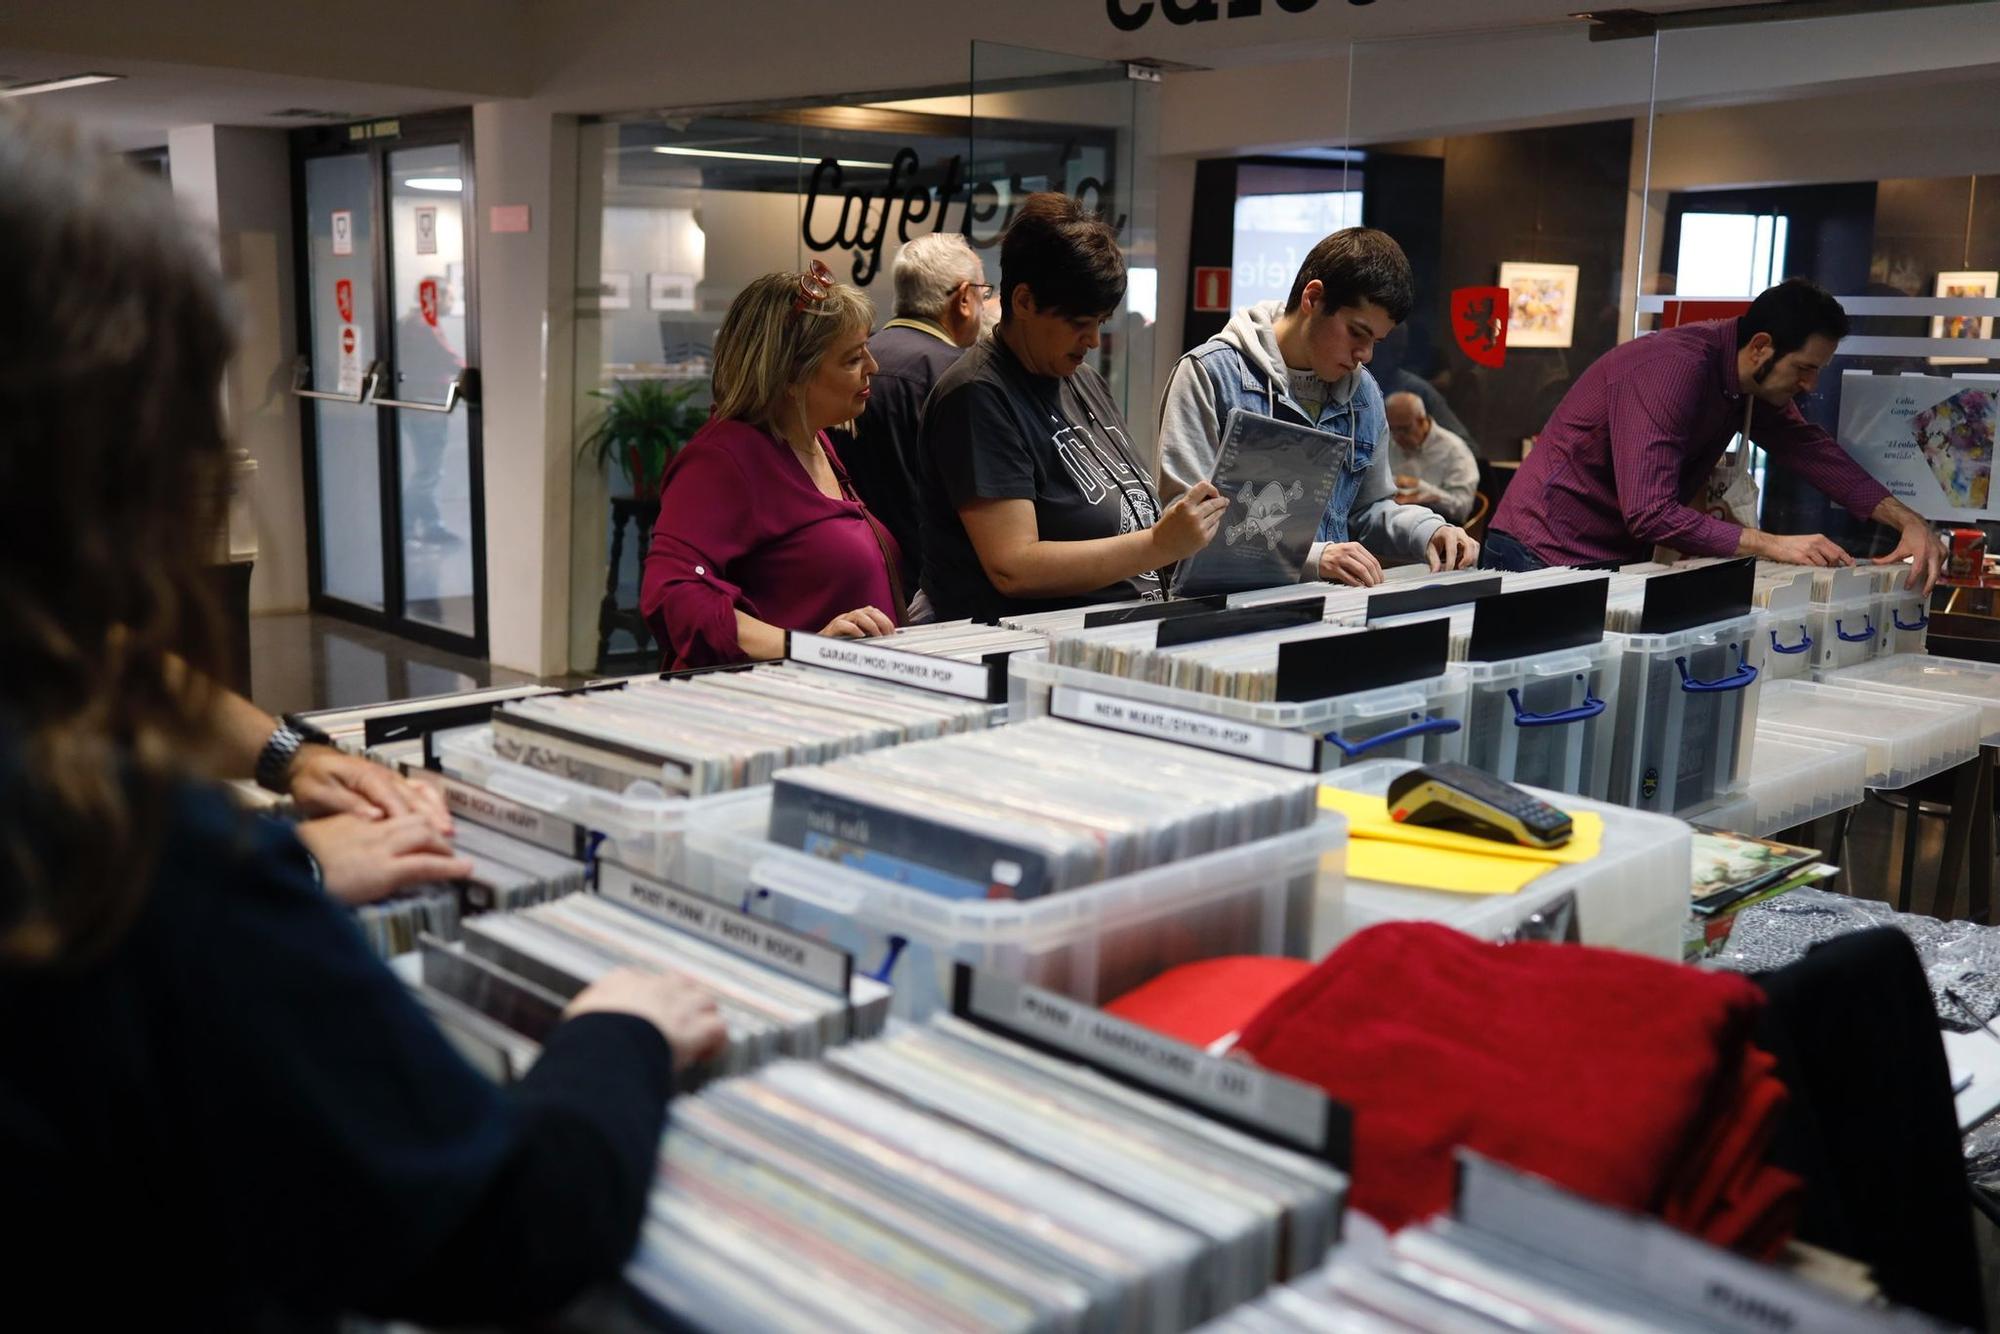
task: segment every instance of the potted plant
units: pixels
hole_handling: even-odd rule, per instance
[[[671,387],[664,381],[648,379],[619,382],[612,390],[590,390],[591,396],[605,400],[606,406],[579,444],[579,453],[589,457],[599,469],[614,460],[625,473],[636,499],[657,501],[666,464],[708,419],[708,409],[694,401],[706,382],[694,381]]]

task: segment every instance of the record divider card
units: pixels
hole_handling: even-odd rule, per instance
[[[440,793],[452,815],[576,860],[586,860],[589,847],[588,831],[575,822],[527,806],[460,779],[427,769],[411,769],[407,775],[414,781],[427,784]]]
[[[1209,1053],[1069,998],[960,963],[954,964],[953,1016],[1043,1053],[1079,1062],[1119,1082],[1160,1097],[1264,1141],[1317,1156],[1345,1172],[1351,1165],[1352,1119],[1349,1109],[1312,1085]]]
[[[1622,1212],[1577,1196],[1461,1147],[1457,1152],[1455,1219],[1463,1226],[1549,1257],[1658,1301],[1665,1308],[1708,1328],[1754,1334],[1776,1331],[1812,1331],[1816,1334],[1854,1334],[1911,1328],[1904,1313],[1854,1303],[1774,1267],[1701,1242],[1656,1219]]]
[[[1007,676],[1005,661],[966,662],[851,640],[788,631],[785,657],[791,661],[967,699],[999,704],[1006,699]]]
[[[809,936],[729,908],[713,900],[644,875],[613,860],[601,859],[598,864],[598,894],[726,951],[843,999],[852,1007],[853,955]]]
[[[1121,697],[1068,685],[1056,685],[1050,694],[1049,715],[1068,721],[1168,741],[1303,772],[1321,772],[1324,743],[1311,733],[1247,722],[1226,717]]]

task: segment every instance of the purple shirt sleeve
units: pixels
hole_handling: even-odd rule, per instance
[[[749,615],[758,615],[729,576],[731,565],[754,547],[757,537],[753,498],[757,493],[727,450],[695,441],[675,460],[662,487],[659,517],[655,524],[642,580],[641,609],[657,639],[667,650],[670,662],[722,663],[741,659],[735,616],[739,607]]]
[[[1690,406],[1701,401],[1704,388],[1694,367],[1677,374],[1663,369],[1663,373],[1618,380],[1608,385],[1610,442],[1618,504],[1631,535],[1646,543],[1668,546],[1689,555],[1732,556],[1737,552],[1742,527],[1704,514],[1681,501],[1682,473],[1698,427]]]
[[[1890,493],[1883,485],[1868,474],[1823,428],[1805,420],[1796,405],[1788,403],[1781,410],[1760,402],[1754,409],[1750,430],[1754,442],[1803,476],[1817,490],[1865,521]]]

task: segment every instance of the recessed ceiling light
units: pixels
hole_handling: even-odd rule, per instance
[[[411,189],[441,192],[461,192],[463,187],[462,178],[454,177],[414,177],[401,183]]]
[[[97,73],[87,73],[62,78],[0,88],[0,98],[12,98],[64,90],[121,80],[126,76]]]
[[[823,160],[792,155],[708,149],[674,146],[655,146],[652,151],[659,154],[808,165]],[[890,169],[893,164],[886,162],[845,159],[835,159],[840,166],[868,169]]]

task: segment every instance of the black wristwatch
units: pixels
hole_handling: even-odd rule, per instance
[[[334,745],[332,738],[325,732],[293,714],[287,714],[264,744],[257,758],[254,771],[255,782],[266,790],[282,795],[290,792],[287,780],[289,769],[300,748],[307,744]]]

